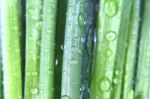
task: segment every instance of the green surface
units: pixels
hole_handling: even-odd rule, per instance
[[[22,24],[20,20],[19,20],[21,16],[22,11],[21,8],[21,1],[19,0],[14,2],[14,0],[2,0],[0,1],[4,3],[2,4],[1,5],[1,25],[0,25],[2,30],[1,31],[1,47],[2,53],[3,73],[4,77],[3,75],[4,83],[3,81],[4,93],[4,98],[7,99],[22,99],[22,87],[21,70],[21,66],[20,47],[20,43],[19,34],[22,33],[22,27],[19,25]]]
[[[97,98],[104,99],[120,99],[121,95],[121,91],[122,75],[124,62],[126,49],[126,45],[128,36],[128,29],[130,13],[132,2],[132,0],[101,0],[99,3],[98,15],[97,20],[97,39],[95,56],[94,69],[92,75],[93,75],[92,79],[91,88],[90,99],[99,99]],[[128,6],[127,8],[125,7]]]
[[[43,22],[42,29],[41,42],[41,46],[40,63],[40,71],[39,76],[40,74],[39,83],[39,92],[40,90],[38,97],[40,99],[54,99],[54,74],[55,58],[55,40],[56,20],[57,4],[57,0],[44,0],[43,3]]]
[[[66,21],[65,34],[64,51],[63,62],[62,79],[61,99],[79,99],[80,95],[80,86],[81,76],[80,78],[81,72],[82,59],[83,45],[82,38],[84,30],[84,6],[86,2],[86,0],[72,0],[68,1]]]
[[[141,25],[142,25],[140,40],[139,51],[138,66],[137,70],[135,90],[135,98],[138,99],[148,99],[149,97],[149,86],[148,88],[150,80],[149,76],[150,74],[150,69],[149,71],[150,67],[150,20],[149,22],[150,14],[150,9],[149,11],[150,4],[150,0],[145,0],[144,5],[144,14],[143,21]]]
[[[55,74],[54,81],[54,99],[60,99],[61,95],[61,86],[62,70],[63,55],[64,43],[64,36],[65,28],[66,20],[66,16],[67,4],[68,0],[58,0],[57,7],[57,24],[56,29],[57,27],[56,32],[56,44],[55,48],[56,50],[55,54],[56,52],[55,57],[55,66],[54,73],[55,71],[54,76]]]
[[[39,70],[40,52],[40,48],[41,40],[40,42],[41,37],[42,27],[42,1],[44,0],[27,0],[26,3],[26,51],[25,49],[26,53],[25,64],[26,64],[25,77],[25,99],[36,99],[39,92]]]
[[[3,84],[2,81],[3,83],[3,79],[2,66],[2,52],[1,47],[0,48],[0,99],[3,98]],[[1,8],[0,11],[0,22],[2,22],[1,17]],[[0,46],[1,46],[1,31],[0,32]],[[0,24],[0,30],[2,29],[1,26],[3,24]]]
[[[137,43],[139,35],[139,34],[138,30],[139,31],[140,13],[140,0],[134,0],[134,3],[132,7],[131,15],[130,20],[131,24],[129,26],[129,30],[128,43],[126,55],[124,70],[124,75],[123,73],[124,78],[122,91],[123,95],[123,99],[134,99],[134,80],[136,68],[137,56],[138,58],[137,54],[137,50],[138,46],[137,47],[138,41]],[[128,98],[130,97],[132,96],[132,98]]]

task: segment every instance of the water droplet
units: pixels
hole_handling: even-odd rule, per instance
[[[53,70],[51,69],[49,70],[48,71],[48,75],[52,75],[53,74]]]
[[[121,71],[120,70],[116,70],[115,73],[116,76],[120,76],[121,75]]]
[[[33,61],[37,61],[38,57],[37,56],[33,56],[32,59]]]
[[[51,12],[50,11],[49,7],[47,10],[47,13]]]
[[[43,92],[43,90],[40,90],[41,95]]]
[[[14,0],[15,3],[18,3],[18,0]]]
[[[105,77],[100,80],[100,85],[99,86],[102,92],[103,91],[109,91],[111,85],[110,84],[110,80],[107,78]]]
[[[117,77],[115,77],[113,81],[114,84],[119,84],[120,83],[120,79]]]
[[[59,61],[58,60],[57,58],[55,61],[55,65],[57,66]]]
[[[42,21],[37,21],[35,24],[36,29],[41,32],[42,28]]]
[[[106,15],[111,16],[113,16],[117,14],[117,9],[118,11],[117,7],[118,8],[117,2],[114,0],[106,0],[105,5],[105,11]]]
[[[34,11],[34,9],[33,8],[29,8],[28,11],[29,13],[33,13]]]
[[[51,28],[50,30],[49,28],[47,31],[48,34],[51,34],[52,32]]]
[[[85,43],[86,42],[86,38],[84,37],[82,37],[81,40],[82,43]]]
[[[112,54],[112,52],[109,48],[106,52],[107,57],[108,56],[111,56]]]
[[[134,93],[133,89],[129,91],[128,94],[127,99],[134,99]]]
[[[78,16],[78,23],[80,28],[82,28],[84,24],[83,15],[80,13]]]
[[[112,41],[116,39],[116,33],[112,31],[111,31],[106,34],[106,38],[108,41]]]
[[[63,44],[62,46],[61,44],[61,50],[65,49],[64,48]]]
[[[51,50],[47,48],[46,50],[45,48],[45,52],[49,53],[50,51]]]
[[[66,75],[67,75],[67,71],[63,71],[63,74]]]
[[[37,76],[38,74],[38,72],[32,72],[32,76]]]
[[[40,46],[40,41],[37,41],[37,46]]]
[[[69,96],[65,95],[60,98],[62,99],[70,99]]]
[[[32,94],[38,94],[38,90],[39,92],[38,88],[32,88],[31,91]]]

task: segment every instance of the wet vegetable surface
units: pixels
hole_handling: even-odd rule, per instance
[[[0,99],[149,99],[150,95],[150,53],[150,35],[149,31],[150,23],[149,19],[150,15],[150,0],[0,0]]]

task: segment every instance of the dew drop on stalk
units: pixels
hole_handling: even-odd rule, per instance
[[[86,42],[86,38],[84,37],[82,37],[81,40],[82,43],[85,43]]]
[[[100,90],[104,92],[109,91],[111,84],[110,85],[110,80],[107,78],[105,77],[101,79],[99,84]]]
[[[106,49],[106,54],[107,56],[111,56],[112,54],[112,50],[108,49],[107,51]]]
[[[41,95],[43,92],[43,90],[40,90]]]
[[[15,3],[18,3],[18,0],[14,0]]]
[[[65,49],[64,48],[63,44],[62,46],[61,44],[61,50]]]
[[[37,61],[38,58],[35,56],[33,56],[32,59],[33,61]]]
[[[49,53],[50,51],[51,50],[47,48],[46,50],[45,48],[45,52]]]
[[[105,11],[106,15],[111,16],[113,16],[117,14],[118,6],[116,1],[114,0],[106,0],[105,5]]]
[[[65,95],[60,98],[62,99],[70,99],[70,97],[66,95]]]
[[[59,61],[58,60],[57,58],[55,61],[55,66],[57,66]]]
[[[37,76],[38,74],[38,72],[32,72],[32,76]]]
[[[116,33],[112,31],[110,31],[106,34],[106,38],[108,41],[112,41],[116,39],[117,37]]]
[[[64,73],[62,74],[67,75],[67,72],[65,71],[62,72]]]
[[[48,75],[52,75],[53,74],[53,70],[51,69],[49,70],[48,71]]]
[[[49,28],[47,31],[48,34],[51,34],[52,32],[51,28],[50,30]]]
[[[36,42],[37,46],[40,46],[40,41],[38,41]]]
[[[47,10],[47,13],[51,12],[50,11],[49,7]]]
[[[34,9],[32,8],[28,8],[28,12],[31,13],[35,12],[34,11]]]
[[[32,94],[38,94],[39,91],[38,88],[32,88],[31,91]]]
[[[115,77],[113,81],[114,84],[119,84],[120,83],[120,79],[117,77]]]
[[[36,29],[37,29],[40,33],[42,29],[41,25],[42,27],[42,21],[37,21],[35,24]]]
[[[116,70],[115,73],[116,76],[120,76],[121,75],[121,71],[120,70]]]

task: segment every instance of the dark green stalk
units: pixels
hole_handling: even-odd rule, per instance
[[[56,47],[55,45],[56,49],[55,62],[55,69],[54,73],[55,71],[54,76],[55,74],[54,81],[54,99],[60,99],[61,97],[61,86],[62,70],[63,55],[64,39],[65,26],[66,22],[66,16],[67,4],[68,0],[58,0],[57,7],[58,11],[57,9],[57,24],[56,29],[57,27],[56,32]]]
[[[40,52],[40,40],[42,29],[42,1],[44,0],[27,0],[26,3],[26,59],[25,57],[26,63],[25,80],[25,99],[36,99],[39,91],[39,70]]]
[[[57,0],[43,0],[43,21],[41,41],[41,46],[40,63],[40,71],[39,86],[40,92],[38,96],[38,99],[54,99],[54,74],[55,58],[55,44],[56,24],[56,20],[57,4]]]
[[[138,65],[136,78],[135,93],[135,98],[138,99],[148,99],[149,97],[149,90],[148,88],[150,80],[149,76],[150,74],[150,20],[149,22],[150,14],[150,9],[149,11],[150,5],[150,0],[145,0],[144,5],[144,14],[142,26],[140,39],[139,52]]]
[[[99,9],[97,23],[97,35],[96,50],[94,67],[92,80],[91,87],[90,99],[120,99],[121,89],[121,84],[123,68],[125,55],[127,39],[128,35],[128,28],[129,22],[130,12],[132,1],[133,0],[101,0],[99,3]],[[114,76],[113,74],[115,74],[115,78]],[[125,7],[128,6],[127,8]]]
[[[2,67],[2,63],[1,50],[0,51],[0,99],[4,98],[3,97],[3,78]],[[0,40],[0,44],[1,46],[1,42]]]
[[[136,70],[135,68],[137,53],[136,54],[137,49],[137,44],[139,32],[138,34],[139,27],[140,15],[140,0],[134,0],[134,3],[132,9],[130,20],[131,23],[129,29],[128,45],[126,56],[126,59],[124,71],[124,75],[122,76],[124,76],[123,89],[122,88],[123,92],[123,99],[134,99],[134,79],[135,70]],[[132,96],[133,98],[129,98]]]
[[[1,46],[0,48],[0,99],[4,98],[3,97],[3,78],[2,65],[2,57]],[[1,38],[0,40],[0,47],[1,45]],[[0,27],[0,29],[1,29],[1,28]],[[1,33],[0,32],[0,34],[1,34]]]
[[[21,4],[21,0],[13,1],[15,0],[1,0],[1,21],[1,37],[2,59],[3,69],[3,73],[4,85],[3,83],[4,89],[4,99],[22,99],[22,86],[21,69],[21,59],[20,42],[19,34],[22,33],[22,27],[19,25],[22,24],[20,18],[22,13]]]
[[[81,72],[81,68],[82,64],[81,59],[82,61],[83,43],[82,38],[84,30],[84,5],[86,5],[86,0],[70,0],[69,2],[68,0],[67,14],[66,19],[65,36],[64,50],[63,63],[62,78],[62,82],[61,99],[79,99],[80,95],[80,90]]]

